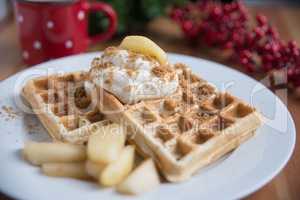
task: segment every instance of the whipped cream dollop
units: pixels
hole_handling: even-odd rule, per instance
[[[90,71],[90,78],[92,82],[98,86],[103,88],[116,96],[124,103],[129,104],[142,100],[159,98],[173,94],[177,89],[179,83],[177,74],[172,66],[168,65],[161,66],[155,59],[144,55],[135,53],[130,51],[113,47],[108,47],[100,57],[95,58],[92,62],[92,67]]]

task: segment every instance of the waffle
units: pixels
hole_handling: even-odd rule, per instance
[[[27,82],[23,89],[22,94],[31,106],[34,112],[38,117],[50,135],[55,140],[77,144],[81,144],[86,142],[90,134],[100,126],[109,123],[109,120],[106,120],[104,115],[99,111],[95,103],[93,103],[92,99],[98,99],[98,97],[92,97],[92,95],[86,92],[84,85],[87,75],[85,72],[76,72],[60,75],[53,75],[35,78]]]
[[[147,157],[149,156],[153,158],[162,173],[168,181],[175,182],[184,180],[188,178],[200,168],[211,163],[237,147],[244,141],[254,135],[256,129],[260,126],[261,122],[260,114],[251,106],[239,99],[225,92],[220,92],[211,84],[192,73],[191,70],[182,64],[175,64],[176,70],[179,76],[180,84],[176,93],[171,96],[162,99],[142,101],[132,105],[122,105],[118,99],[112,96],[99,108],[111,107],[109,108],[121,111],[122,118],[113,117],[114,120],[124,120],[128,126],[130,135],[129,140],[134,143],[141,154]]]

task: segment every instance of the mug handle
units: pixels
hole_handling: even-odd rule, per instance
[[[97,42],[104,41],[108,39],[116,32],[117,26],[117,15],[113,8],[109,5],[105,3],[101,2],[94,2],[92,3],[86,3],[86,9],[88,13],[91,12],[103,12],[106,17],[107,17],[109,21],[109,25],[106,31],[102,33],[100,33],[94,36],[89,36],[89,43],[92,44]]]

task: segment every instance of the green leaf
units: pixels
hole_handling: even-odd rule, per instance
[[[174,5],[181,5],[189,1],[187,0],[162,0],[164,1],[158,0],[99,0],[100,2],[104,2],[110,4],[116,12],[118,17],[118,22],[117,33],[122,34],[126,32],[131,31],[137,30],[144,27],[147,22],[154,18],[165,14],[167,6]],[[103,14],[99,13],[90,13],[89,34],[95,34],[106,29],[108,24],[108,22]]]

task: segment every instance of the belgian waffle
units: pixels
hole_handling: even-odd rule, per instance
[[[211,163],[237,147],[244,141],[254,135],[256,129],[260,126],[261,122],[260,114],[251,106],[239,99],[227,93],[220,92],[212,85],[206,81],[192,73],[190,69],[182,64],[176,64],[175,67],[179,76],[180,86],[174,95],[161,99],[142,101],[132,105],[122,105],[120,101],[111,95],[102,108],[108,107],[120,110],[124,120],[130,128],[130,141],[136,144],[138,150],[145,156],[149,156],[153,158],[167,180],[174,182],[185,180],[202,167]]]
[[[36,78],[28,81],[24,87],[22,93],[25,98],[29,103],[50,135],[54,140],[80,144],[86,142],[90,134],[99,126],[109,123],[95,105],[91,99],[98,99],[98,97],[92,98],[90,94],[85,91],[84,83],[87,77],[86,72],[74,72],[60,75],[58,74]]]

